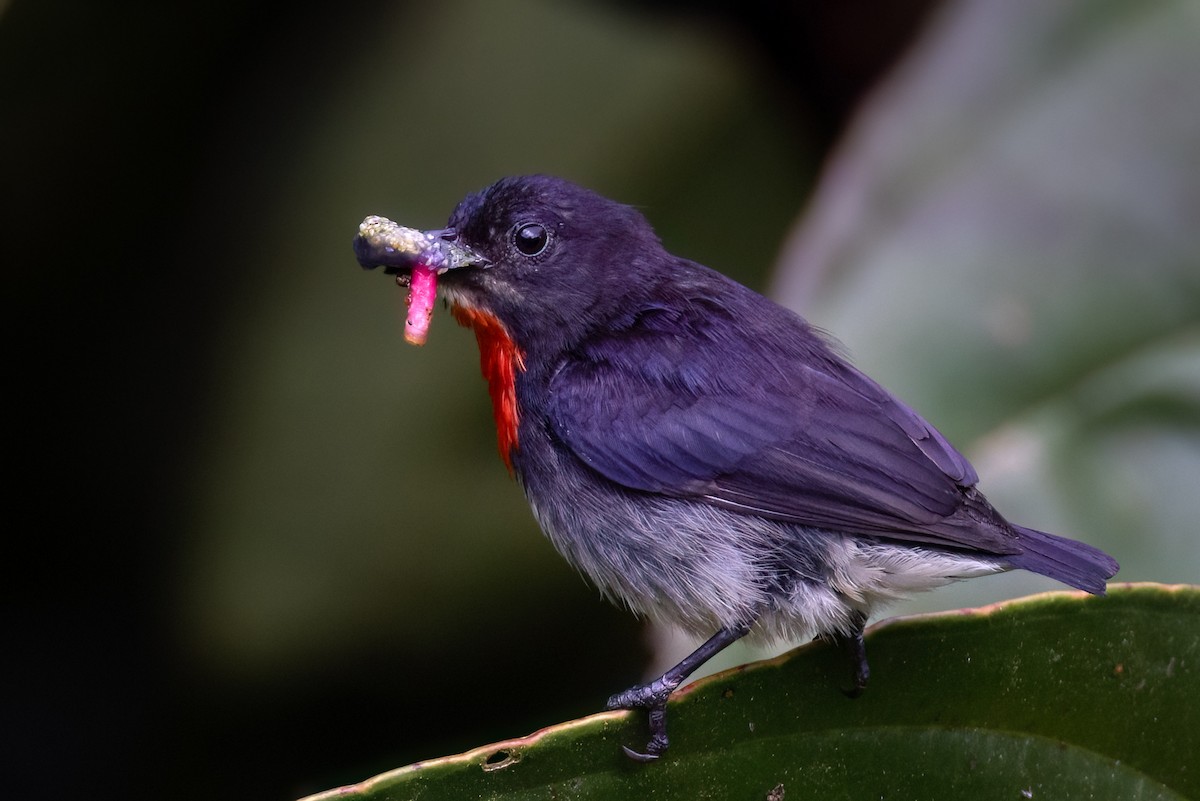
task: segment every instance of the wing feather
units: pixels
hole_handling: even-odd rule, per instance
[[[798,317],[780,308],[773,318],[751,326],[737,319],[739,308],[693,300],[682,308],[651,306],[577,347],[558,368],[549,387],[548,421],[557,438],[596,472],[630,489],[691,498],[738,511],[813,526],[1002,553],[1014,551],[1002,527],[982,526],[967,511],[977,477],[969,463],[929,423],[843,360]]]

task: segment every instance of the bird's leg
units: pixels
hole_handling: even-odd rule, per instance
[[[848,697],[856,698],[865,690],[870,676],[870,670],[866,654],[864,639],[864,630],[867,616],[860,612],[855,612],[853,619],[854,628],[849,635],[837,635],[837,640],[853,661],[854,667],[854,684],[850,689],[844,691]]]
[[[676,665],[654,680],[645,684],[635,686],[613,696],[607,702],[607,709],[628,709],[643,708],[648,710],[648,719],[651,738],[644,752],[638,752],[623,746],[625,753],[631,758],[638,761],[654,761],[667,749],[669,743],[666,728],[666,704],[670,695],[685,678],[722,650],[748,633],[753,623],[741,625],[723,628]]]

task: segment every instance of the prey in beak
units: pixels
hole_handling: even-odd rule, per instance
[[[458,242],[454,229],[422,231],[402,226],[384,217],[371,215],[365,218],[353,243],[354,252],[360,265],[366,269],[384,268],[385,273],[395,275],[397,284],[408,289],[405,339],[413,345],[422,345],[426,340],[436,298],[437,277],[448,271],[466,266],[484,266],[489,261]]]

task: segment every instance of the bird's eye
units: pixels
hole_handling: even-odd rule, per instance
[[[536,256],[545,251],[549,243],[549,233],[543,225],[535,223],[526,223],[516,227],[513,234],[513,241],[516,248],[520,253],[530,257]]]

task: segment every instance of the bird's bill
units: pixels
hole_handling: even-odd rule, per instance
[[[353,245],[358,262],[365,270],[383,267],[385,273],[407,278],[415,267],[420,266],[430,269],[439,275],[451,270],[469,266],[481,266],[488,263],[487,259],[458,242],[452,230],[423,231],[402,226],[384,217],[368,216],[361,224]]]

